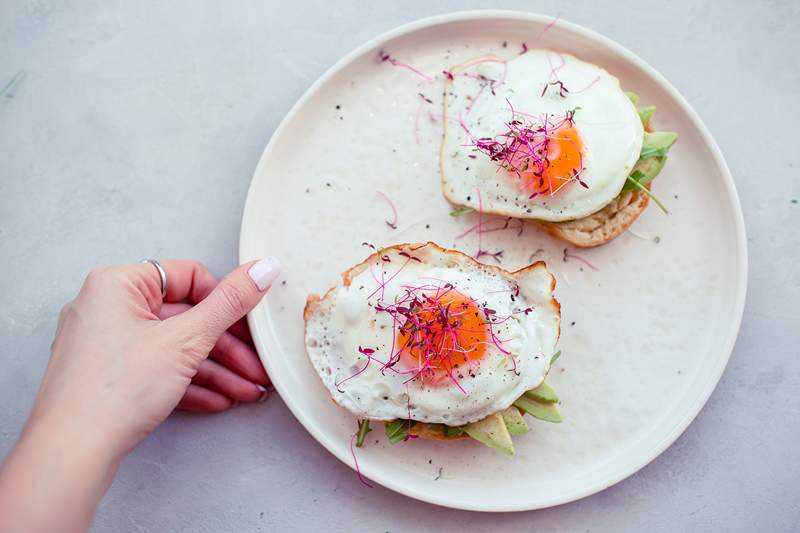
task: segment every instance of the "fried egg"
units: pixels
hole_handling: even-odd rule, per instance
[[[560,330],[560,306],[553,296],[555,281],[542,261],[514,273],[480,263],[467,255],[432,244],[400,244],[378,251],[343,275],[343,282],[321,297],[310,295],[305,310],[305,345],[312,364],[335,401],[356,416],[376,420],[405,419],[456,426],[480,420],[509,407],[521,394],[539,385],[546,377]]]
[[[578,219],[599,211],[619,194],[641,151],[644,129],[635,107],[621,88],[618,79],[603,69],[567,54],[546,50],[530,50],[507,62],[491,57],[480,58],[450,69],[445,83],[444,108],[444,133],[440,156],[443,192],[451,203],[505,216],[553,221]]]

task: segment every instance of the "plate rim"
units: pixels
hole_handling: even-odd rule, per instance
[[[682,108],[708,148],[721,175],[724,187],[732,200],[731,205],[738,251],[736,261],[740,276],[736,289],[733,313],[716,368],[711,369],[695,402],[658,445],[651,448],[644,457],[619,469],[615,474],[600,481],[554,497],[546,497],[530,503],[507,504],[497,499],[487,499],[484,505],[470,505],[395,482],[392,478],[381,475],[370,478],[385,487],[411,498],[441,506],[464,510],[488,512],[510,512],[542,509],[578,500],[599,492],[622,481],[642,469],[659,456],[681,436],[705,405],[718,384],[735,346],[742,322],[748,283],[748,255],[746,231],[740,200],[733,177],[718,145],[703,121],[688,102],[667,79],[648,63],[619,43],[593,30],[560,18],[533,12],[498,9],[478,9],[457,11],[418,19],[401,25],[377,35],[344,55],[311,84],[285,115],[270,137],[258,161],[248,188],[240,226],[239,247],[239,263],[251,259],[245,255],[245,227],[249,214],[253,207],[253,191],[257,176],[261,174],[277,140],[295,116],[322,86],[361,55],[389,40],[424,29],[450,23],[486,19],[514,19],[546,25],[556,22],[567,30],[600,43],[609,50],[642,70]],[[284,402],[301,425],[327,450],[350,468],[356,470],[349,454],[339,453],[331,438],[313,424],[278,383],[274,382],[274,386]],[[267,357],[261,355],[266,352],[266,341],[256,324],[255,314],[263,307],[259,305],[246,316],[260,360],[269,374],[271,365]],[[270,316],[266,316],[271,326]]]

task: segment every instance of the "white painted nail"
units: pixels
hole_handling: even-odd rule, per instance
[[[280,271],[280,263],[277,258],[270,257],[266,257],[253,264],[247,272],[262,293],[267,290],[279,275]]]
[[[259,384],[255,384],[257,388],[261,393],[257,400],[258,402],[262,402],[266,400],[269,394],[269,392],[267,388]]]

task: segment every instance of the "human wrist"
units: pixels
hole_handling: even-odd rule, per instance
[[[38,416],[33,414],[26,425],[20,440],[20,446],[28,447],[39,454],[51,454],[67,468],[80,468],[83,474],[94,478],[107,475],[116,469],[127,451],[123,449],[119,439],[101,425],[79,420],[75,417],[61,416],[55,413]]]
[[[65,423],[51,418],[33,416],[29,421],[17,445],[5,460],[0,474],[0,530],[49,531],[83,531],[87,529],[100,500],[110,485],[119,463],[119,458],[108,447],[104,447],[98,433],[90,431],[78,424]]]

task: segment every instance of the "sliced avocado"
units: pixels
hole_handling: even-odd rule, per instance
[[[482,420],[468,424],[464,428],[465,432],[472,438],[503,454],[510,456],[514,455],[514,449],[510,434],[500,413],[496,413]]]
[[[528,426],[519,410],[515,406],[511,406],[500,413],[508,430],[511,435],[521,435],[526,433],[530,430]]]
[[[395,444],[406,439],[408,434],[408,421],[399,419],[387,422],[384,425],[386,435],[391,444]]]
[[[443,430],[446,437],[450,438],[459,436],[464,433],[464,426],[447,426],[445,425]]]
[[[656,156],[665,156],[672,145],[674,144],[678,137],[677,133],[673,132],[665,132],[660,131],[651,133],[645,132],[642,147],[640,154],[640,159],[645,159]]]
[[[427,423],[427,428],[432,431],[443,434],[447,438],[452,438],[456,437],[460,435],[464,432],[464,426],[448,426],[444,424],[438,423]]]
[[[647,128],[649,127],[649,123],[656,110],[656,106],[647,106],[639,109],[638,111],[643,127]]]
[[[642,185],[647,185],[656,178],[665,165],[667,158],[666,156],[656,156],[643,159],[639,159],[635,165],[630,175],[630,179],[626,181],[623,190],[629,190],[639,188],[630,180],[634,180]]]
[[[556,423],[562,422],[562,418],[555,404],[551,403],[542,403],[531,399],[524,395],[514,402],[514,405],[523,411],[532,416],[541,420]]]
[[[554,389],[550,385],[543,381],[539,386],[525,393],[526,396],[533,400],[546,403],[557,403],[559,399]]]

